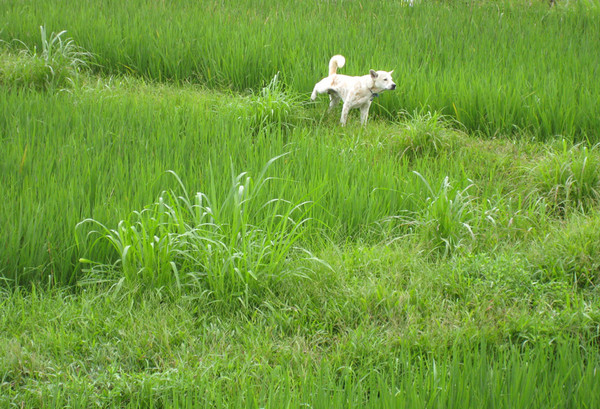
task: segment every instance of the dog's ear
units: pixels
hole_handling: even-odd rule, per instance
[[[394,70],[390,70],[392,71],[389,71],[390,76],[392,74]]]
[[[374,79],[378,77],[378,73],[372,69],[371,68],[370,73],[371,77]]]

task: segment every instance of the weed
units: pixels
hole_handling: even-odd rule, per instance
[[[460,247],[465,246],[467,239],[474,240],[473,223],[475,219],[474,209],[472,205],[473,197],[468,191],[474,186],[470,185],[463,189],[452,187],[447,175],[443,180],[438,190],[434,190],[426,179],[419,173],[415,171],[415,173],[427,189],[429,196],[424,200],[421,211],[416,217],[417,230],[431,246],[432,250],[441,251],[448,256]]]
[[[416,110],[411,114],[405,112],[401,112],[400,117],[401,119],[398,125],[402,130],[398,138],[398,149],[404,154],[411,156],[437,154],[455,145],[457,137],[457,131],[450,126],[451,123],[458,124],[449,118],[437,112],[425,112]]]
[[[87,237],[98,236],[91,245],[92,249],[99,240],[108,241],[118,254],[117,264],[108,266],[100,262],[82,261],[91,265],[85,282],[105,280],[105,272],[115,268],[129,286],[136,285],[156,289],[166,286],[181,294],[183,286],[193,287],[196,293],[202,294],[207,290],[215,300],[226,302],[238,299],[246,306],[250,300],[288,275],[301,277],[301,271],[291,271],[287,266],[291,252],[296,252],[295,243],[301,238],[304,226],[309,221],[306,217],[308,203],[293,204],[280,198],[270,198],[263,202],[262,191],[271,179],[264,177],[265,170],[276,158],[270,161],[255,181],[244,172],[233,179],[231,188],[224,202],[217,203],[206,194],[199,192],[191,199],[177,175],[173,174],[178,179],[184,195],[177,195],[172,192],[164,192],[157,202],[142,211],[132,213],[129,218],[119,222],[116,229],[111,229],[92,219],[86,219],[77,226],[82,227],[90,223],[101,228],[87,233]]]
[[[546,281],[556,281],[582,288],[596,288],[600,283],[600,217],[596,211],[593,215],[588,216],[573,214],[565,221],[557,222],[546,236],[536,242],[529,254],[529,259],[536,268],[541,280]]]
[[[39,54],[36,48],[32,51],[27,49],[19,51],[15,56],[6,50],[0,63],[0,82],[10,87],[29,87],[40,90],[49,89],[58,89],[69,87],[76,80],[81,69],[88,67],[92,55],[78,47],[71,38],[63,38],[67,31],[63,30],[57,34],[53,33],[48,36],[45,27],[40,27],[42,50]]]
[[[272,126],[279,128],[288,129],[295,125],[302,117],[301,113],[302,109],[299,96],[291,93],[285,89],[284,85],[280,79],[278,72],[270,81],[267,85],[261,88],[259,92],[253,93],[248,97],[236,102],[235,108],[238,115],[249,123],[254,132],[258,132],[262,129],[268,128]]]
[[[551,152],[531,168],[531,176],[536,190],[562,215],[572,210],[579,211],[589,210],[600,198],[600,156],[597,145],[591,148],[580,145],[569,147],[563,139],[562,150],[558,152]]]

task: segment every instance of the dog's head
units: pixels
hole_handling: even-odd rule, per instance
[[[392,76],[393,70],[388,72],[386,71],[376,71],[371,69],[370,74],[373,81],[373,87],[374,92],[380,92],[386,90],[393,90],[396,88],[396,84],[393,81]]]

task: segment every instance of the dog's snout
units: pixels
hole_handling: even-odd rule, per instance
[[[396,86],[395,82],[394,84],[393,82],[391,85],[391,90],[395,90]]]

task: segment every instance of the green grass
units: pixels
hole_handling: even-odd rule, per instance
[[[487,320],[475,322],[476,313],[464,318],[463,328],[472,331],[464,336],[439,330],[439,336],[448,341],[425,339],[437,325],[417,326],[422,316],[434,319],[427,307],[442,310],[444,306],[406,300],[400,310],[406,321],[374,320],[383,310],[382,302],[368,301],[371,310],[356,311],[351,322],[335,323],[332,316],[309,320],[307,307],[284,303],[273,305],[265,303],[249,314],[224,310],[203,299],[183,298],[168,302],[158,295],[146,294],[142,299],[130,293],[116,293],[88,287],[87,291],[75,296],[65,290],[4,294],[0,300],[3,311],[0,354],[1,404],[47,407],[150,407],[300,407],[305,404],[318,407],[468,407],[494,404],[498,407],[596,406],[598,357],[596,347],[566,335],[557,336],[556,329],[564,325],[574,326],[586,320],[556,316],[545,319],[551,342],[545,336],[534,338],[534,325],[522,323],[513,344],[500,342],[487,332],[501,315],[500,305],[490,305],[496,314],[478,311],[489,315]],[[489,279],[482,276],[480,290],[490,293]],[[350,284],[351,277],[337,277],[341,290]],[[518,291],[523,283],[516,281],[497,291],[501,295],[509,286]],[[442,291],[419,280],[421,284],[438,293]],[[511,309],[506,320],[517,310]]]
[[[212,199],[216,193],[213,179],[210,194],[198,192],[192,198],[182,185],[183,195],[164,191],[157,202],[141,211],[135,211],[127,219],[120,221],[114,230],[95,220],[87,219],[77,225],[88,232],[84,240],[93,242],[88,251],[93,254],[95,245],[100,241],[108,242],[118,255],[116,264],[107,264],[101,261],[82,260],[92,265],[87,281],[105,282],[114,270],[120,283],[128,287],[137,285],[152,288],[167,287],[180,295],[184,286],[192,286],[192,291],[207,292],[216,301],[228,303],[240,300],[245,308],[260,293],[276,286],[285,276],[302,277],[301,273],[288,267],[289,261],[299,257],[293,255],[303,251],[295,245],[301,238],[309,219],[305,217],[310,207],[308,202],[295,204],[276,196],[260,203],[261,190],[268,190],[270,179],[264,177],[267,167],[255,179],[244,173],[232,178],[232,186],[224,202],[218,204]],[[90,231],[89,224],[98,229]],[[267,166],[279,158],[270,161]]]
[[[30,88],[40,90],[69,88],[78,80],[80,71],[88,66],[92,56],[76,45],[72,39],[64,37],[67,32],[51,33],[49,37],[45,29],[42,25],[40,28],[42,49],[40,53],[34,46],[33,52],[22,43],[13,42],[17,45],[6,45],[0,50],[2,57],[0,64],[0,84],[6,87]],[[17,49],[16,54],[12,49]]]
[[[533,167],[531,172],[537,188],[557,212],[566,212],[570,209],[584,210],[597,204],[600,197],[600,156],[598,152],[598,145],[589,148],[585,146],[577,146],[569,147],[563,140],[563,150],[558,152],[550,152],[547,157],[542,159]]]
[[[372,121],[368,128],[337,126],[337,118],[323,118],[320,108],[294,107],[295,124],[272,117],[256,126],[254,97],[222,94],[194,88],[143,84],[132,79],[88,79],[69,93],[6,89],[2,100],[5,158],[2,167],[7,193],[2,209],[4,236],[2,275],[11,288],[3,293],[4,313],[3,385],[6,404],[41,405],[39,396],[48,396],[47,406],[105,406],[186,405],[247,406],[333,402],[349,405],[377,407],[411,393],[408,386],[418,382],[426,392],[401,401],[452,406],[452,387],[438,394],[432,386],[432,359],[419,357],[437,353],[436,365],[456,366],[452,347],[469,357],[482,342],[490,347],[486,368],[503,367],[506,348],[532,344],[532,357],[514,350],[515,369],[529,383],[541,382],[527,369],[531,358],[546,362],[542,345],[562,345],[570,351],[596,341],[599,321],[597,284],[597,208],[590,197],[583,208],[575,202],[562,203],[567,212],[557,212],[532,175],[538,164],[566,149],[534,142],[484,141],[454,129],[436,113],[410,117],[407,122]],[[386,365],[399,359],[424,360],[416,379]],[[83,304],[86,311],[73,311],[73,320],[85,320],[91,328],[58,318],[54,327],[46,326],[67,307]],[[545,407],[547,395],[566,403],[548,387],[523,399]],[[597,358],[591,351],[556,363],[587,371],[579,362]],[[474,392],[467,398],[479,403],[505,396],[500,388],[493,395]],[[77,284],[65,290],[23,292],[17,285],[60,287]],[[209,393],[190,392],[189,382],[199,376]],[[212,339],[198,329],[198,319],[217,338],[201,348],[196,342]],[[176,314],[157,328],[152,317]],[[550,371],[547,386],[564,375]],[[27,323],[19,308],[38,323]],[[584,148],[576,145],[565,152],[580,152]],[[475,366],[467,375],[484,370]],[[209,369],[196,366],[207,360]],[[416,135],[425,135],[416,146]]]
[[[408,7],[402,2],[299,3],[287,4],[270,0],[228,4],[213,2],[199,3],[187,0],[164,3],[150,3],[140,0],[114,4],[99,4],[94,0],[81,1],[67,8],[55,1],[3,2],[5,22],[1,28],[0,40],[20,39],[30,47],[40,46],[39,26],[44,25],[48,31],[66,30],[76,43],[96,56],[97,70],[105,74],[131,74],[158,81],[192,82],[239,91],[257,90],[277,74],[294,92],[308,97],[315,83],[326,74],[328,59],[337,52],[345,55],[348,62],[343,73],[361,76],[371,68],[393,70],[399,89],[382,97],[373,112],[394,119],[398,112],[426,109],[451,116],[472,131],[477,130],[489,135],[531,133],[544,139],[559,135],[572,139],[597,141],[599,84],[596,80],[599,64],[595,57],[600,35],[595,26],[600,9],[595,2],[583,0],[566,2],[551,10],[544,1],[471,1],[467,2],[423,1],[415,7]]]
[[[285,154],[271,166],[265,176],[270,179],[268,188],[258,191],[256,203],[266,203],[273,199],[285,199],[292,203],[313,202],[305,217],[313,220],[306,239],[361,240],[377,242],[412,234],[417,224],[426,238],[423,244],[435,249],[445,240],[452,240],[451,248],[474,235],[481,238],[474,243],[489,249],[488,234],[499,234],[493,227],[506,226],[504,232],[517,241],[539,223],[521,216],[524,211],[538,211],[540,204],[524,203],[518,199],[527,195],[530,202],[541,196],[531,196],[532,182],[528,182],[526,167],[514,169],[507,153],[499,152],[484,163],[478,163],[482,149],[474,146],[475,140],[444,125],[438,125],[443,138],[454,141],[438,148],[417,149],[408,156],[402,140],[408,138],[403,126],[376,121],[366,130],[355,124],[345,129],[329,124],[317,125],[315,117],[322,115],[317,109],[297,108],[309,117],[293,127],[277,119],[256,128],[254,101],[187,88],[157,87],[142,84],[100,80],[68,93],[6,92],[0,105],[3,115],[7,201],[1,210],[4,221],[18,214],[20,223],[10,223],[2,253],[8,262],[3,276],[22,283],[32,279],[62,283],[76,282],[81,257],[97,261],[107,256],[99,245],[96,258],[75,246],[75,225],[91,217],[111,231],[130,214],[158,201],[161,191],[174,191],[175,196],[181,195],[179,183],[169,172],[175,172],[191,197],[197,192],[210,193],[211,205],[225,203],[233,190],[231,176],[245,172],[256,176],[272,158]],[[511,171],[517,190],[505,175]],[[458,161],[467,154],[473,161]],[[504,142],[491,145],[502,149]]]
[[[587,1],[561,2],[554,8],[522,1],[420,2],[413,8],[390,2],[280,4],[267,0],[232,4],[198,3],[75,3],[67,10],[53,2],[0,2],[6,20],[0,28],[0,127],[2,199],[0,222],[0,407],[158,407],[334,408],[599,407],[600,273],[599,165],[595,52],[600,42],[594,27],[599,8]],[[343,73],[360,74],[370,67],[393,69],[400,89],[377,98],[368,127],[360,127],[355,111],[346,127],[339,127],[339,111],[327,114],[325,101],[308,102],[308,93],[323,74],[330,55],[341,52],[349,59]]]

